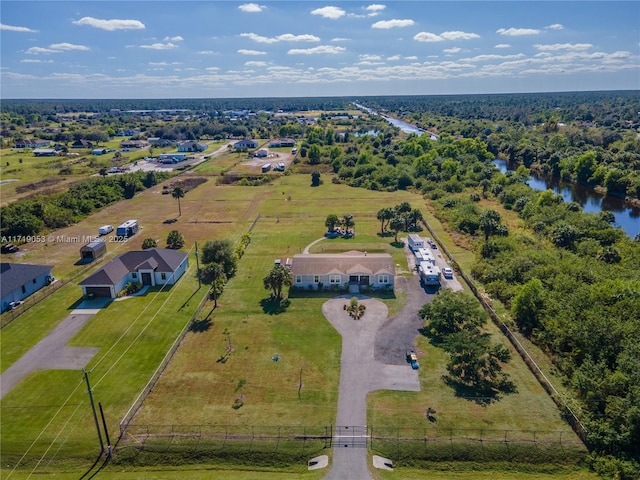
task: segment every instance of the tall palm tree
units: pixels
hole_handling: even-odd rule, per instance
[[[342,222],[343,225],[346,233],[355,226],[355,221],[353,220],[353,216],[349,214],[345,214],[343,217]],[[354,234],[355,236],[355,231]]]
[[[184,189],[178,184],[173,187],[172,193],[172,197],[178,200],[179,212],[179,216],[181,216],[181,206],[180,199],[184,197],[185,195]]]

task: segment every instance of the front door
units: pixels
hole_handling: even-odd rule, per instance
[[[149,273],[142,273],[141,276],[143,285],[148,286],[152,284],[151,279],[151,274]]]

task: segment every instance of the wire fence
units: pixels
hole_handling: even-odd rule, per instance
[[[361,427],[363,435],[358,435],[359,445],[355,445],[343,436],[346,428],[354,429],[357,427],[343,427],[331,425],[317,426],[254,426],[232,425],[147,425],[129,424],[125,436],[118,446],[119,450],[135,449],[139,452],[175,454],[199,452],[204,456],[228,455],[254,452],[275,453],[297,456],[310,455],[335,446],[363,447],[374,453],[399,461],[412,459],[417,460],[516,461],[526,463],[578,463],[586,453],[586,449],[580,440],[566,431],[463,429],[457,428],[373,426]]]
[[[587,431],[583,424],[537,363],[515,334],[499,317],[493,308],[489,299],[481,293],[475,283],[464,271],[460,271],[458,275],[463,279],[487,312],[494,323],[503,333],[509,340],[530,370],[543,388],[549,395],[579,438],[584,442]],[[438,243],[439,247],[449,259],[455,261],[455,257],[451,254],[435,232],[431,228],[425,220],[423,224],[430,233],[434,241]]]

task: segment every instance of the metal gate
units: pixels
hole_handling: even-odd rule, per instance
[[[366,448],[368,444],[368,439],[369,439],[367,426],[335,426],[335,433],[332,437],[336,447],[359,448]]]

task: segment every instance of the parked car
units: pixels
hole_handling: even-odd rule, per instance
[[[4,254],[9,253],[14,253],[18,251],[19,247],[11,243],[7,243],[9,244],[2,245],[0,252]]]
[[[20,301],[14,301],[9,303],[9,309],[12,310],[16,309],[19,306],[24,302]]]
[[[419,364],[417,358],[417,356],[413,350],[406,352],[407,361],[411,364],[412,369],[416,370],[419,368]]]
[[[443,276],[448,279],[454,278],[453,277],[453,269],[449,267],[443,267],[442,270]]]

